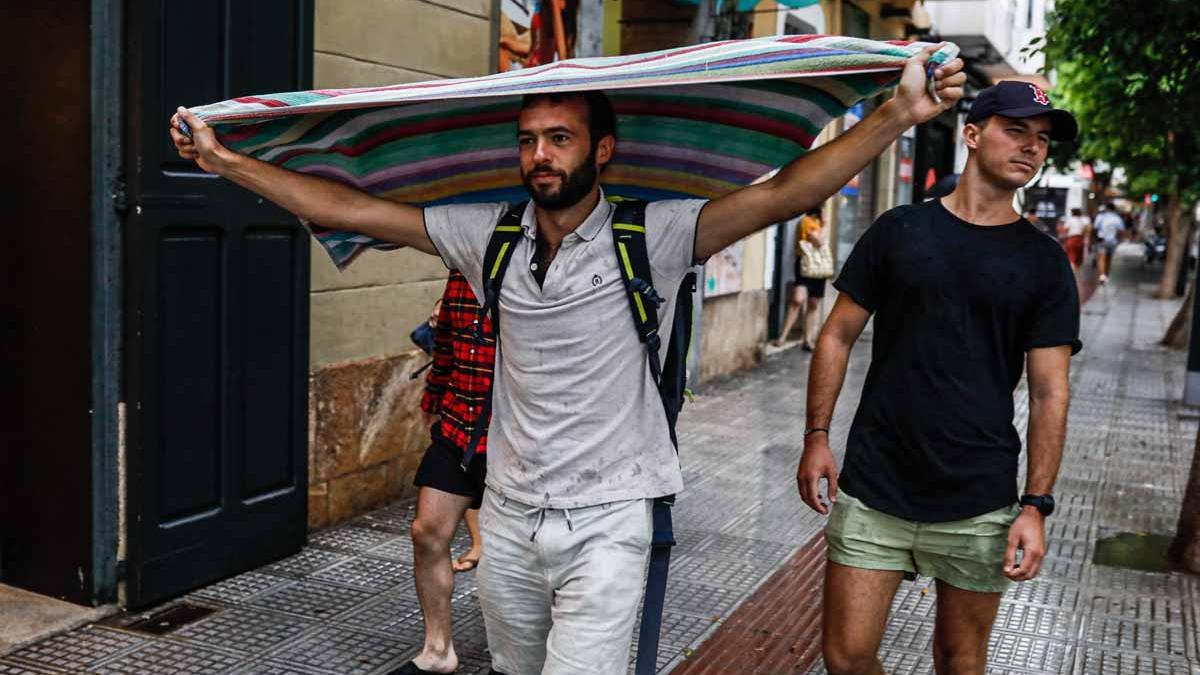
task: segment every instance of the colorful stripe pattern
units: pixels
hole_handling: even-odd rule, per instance
[[[895,84],[905,61],[926,44],[811,35],[781,36],[704,44],[646,54],[570,60],[488,76],[359,89],[332,89],[244,97],[193,109],[230,148],[277,165],[342,181],[387,198],[419,205],[479,202],[514,202],[528,198],[519,178],[515,123],[522,94],[602,89],[608,92],[618,114],[618,151],[602,177],[609,193],[650,200],[685,197],[714,198],[748,183],[804,153],[824,126],[855,103]],[[314,226],[314,232],[340,268],[366,247],[386,248],[390,245],[353,233],[327,231]],[[932,59],[941,64],[958,54],[955,45],[947,45]]]

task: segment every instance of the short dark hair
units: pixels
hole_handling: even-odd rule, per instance
[[[613,107],[607,95],[602,91],[591,91],[541,93],[535,94],[528,94],[523,97],[521,108],[524,109],[545,98],[555,104],[559,104],[571,98],[580,97],[584,100],[588,114],[587,125],[590,137],[590,144],[593,151],[597,148],[600,139],[610,135],[616,138],[616,115]]]
[[[1071,209],[1071,215],[1075,216],[1079,216],[1082,215],[1082,209],[1077,207]]]

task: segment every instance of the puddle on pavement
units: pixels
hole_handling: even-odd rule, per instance
[[[1097,540],[1093,557],[1093,564],[1151,572],[1169,572],[1168,549],[1172,538],[1165,535],[1142,533],[1121,533]]]

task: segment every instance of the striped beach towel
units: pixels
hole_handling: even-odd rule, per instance
[[[332,89],[242,97],[193,109],[231,149],[283,167],[338,180],[390,199],[421,206],[475,202],[517,202],[528,198],[520,179],[515,123],[522,94],[605,89],[618,113],[617,151],[601,178],[607,193],[650,200],[687,197],[714,198],[750,183],[808,150],[821,129],[851,106],[897,83],[904,61],[926,45],[922,43],[883,42],[836,36],[804,35],[717,42],[643,54],[598,58],[578,58],[489,76],[357,89]],[[395,247],[354,233],[323,230],[317,223],[310,226],[337,266],[347,266],[363,249]],[[958,47],[947,45],[933,57],[938,64],[956,56]]]

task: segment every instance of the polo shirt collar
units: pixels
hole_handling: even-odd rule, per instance
[[[606,198],[603,189],[600,189],[600,198],[596,206],[581,225],[566,237],[570,238],[573,234],[586,241],[592,241],[607,223],[614,207]],[[537,235],[536,224],[536,212],[534,203],[530,199],[522,216],[522,225],[525,237],[535,241]]]

